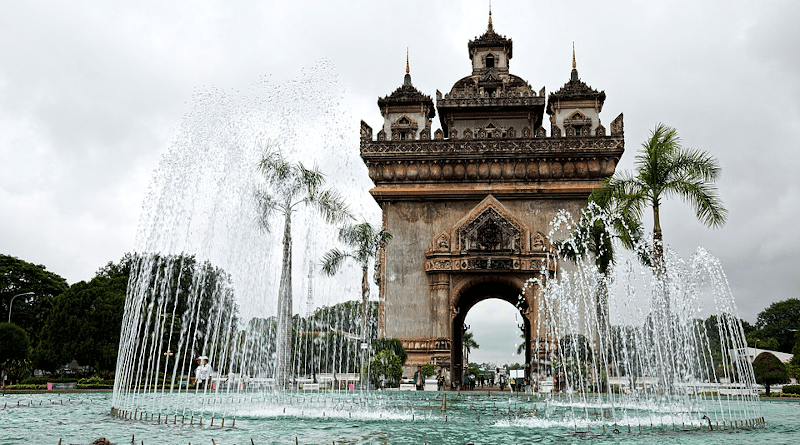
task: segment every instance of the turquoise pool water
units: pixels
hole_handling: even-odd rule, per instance
[[[25,444],[59,444],[89,444],[98,437],[106,437],[116,444],[167,444],[197,444],[240,445],[255,444],[319,444],[467,444],[583,443],[590,441],[609,443],[723,444],[742,443],[800,444],[800,402],[775,400],[759,403],[767,424],[759,428],[716,431],[698,430],[698,424],[678,426],[673,433],[669,419],[659,424],[659,417],[630,417],[633,423],[628,433],[628,425],[617,425],[620,434],[613,434],[613,425],[606,425],[606,435],[602,430],[604,422],[600,410],[595,411],[597,420],[588,425],[568,425],[568,421],[545,420],[559,418],[558,411],[573,408],[557,407],[538,398],[480,393],[448,394],[447,412],[441,412],[441,393],[384,393],[386,410],[367,410],[343,409],[341,404],[309,413],[303,409],[302,398],[315,396],[300,394],[288,402],[286,413],[280,408],[260,410],[244,409],[238,412],[234,428],[229,416],[223,429],[219,417],[212,428],[208,416],[199,424],[199,414],[189,426],[189,417],[171,416],[169,421],[121,419],[110,414],[110,392],[85,393],[7,394],[0,399],[0,445]],[[648,421],[654,420],[656,425],[652,429]]]

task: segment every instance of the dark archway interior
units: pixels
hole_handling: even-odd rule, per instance
[[[491,298],[495,298],[509,302],[520,310],[524,322],[525,340],[525,364],[530,363],[530,350],[531,328],[530,321],[522,314],[527,308],[527,301],[521,294],[521,289],[508,283],[497,281],[485,281],[474,285],[463,291],[457,301],[457,314],[453,321],[451,351],[451,380],[457,386],[463,383],[464,370],[461,365],[463,360],[463,342],[464,324],[468,311],[479,302]]]

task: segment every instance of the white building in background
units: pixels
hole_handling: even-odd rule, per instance
[[[793,356],[792,354],[758,348],[745,347],[747,348],[730,349],[730,355],[733,360],[739,360],[746,357],[751,364],[755,359],[761,352],[766,352],[770,353],[779,359],[782,363],[787,364],[789,363]]]

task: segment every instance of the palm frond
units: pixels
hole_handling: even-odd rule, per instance
[[[302,163],[296,163],[296,170],[298,178],[298,184],[304,189],[307,196],[312,197],[318,194],[318,190],[325,183],[324,175],[316,166],[310,169],[306,168]]]
[[[670,174],[670,178],[685,178],[691,180],[695,179],[706,182],[713,182],[717,180],[721,171],[718,161],[708,153],[703,151],[690,149],[677,151],[671,161]]]
[[[271,232],[271,224],[270,222],[278,207],[278,203],[274,198],[274,197],[264,190],[257,190],[255,193],[255,197],[257,208],[257,225],[263,230],[268,233]]]
[[[258,164],[258,169],[264,176],[268,183],[272,185],[284,183],[291,175],[292,171],[292,164],[287,160],[283,156],[279,149],[275,149],[270,146],[269,149],[264,152],[261,159]]]
[[[696,216],[702,223],[716,228],[724,225],[727,219],[727,211],[718,195],[716,187],[710,183],[702,181],[677,181],[669,187],[684,200],[688,202],[695,212]]]
[[[339,224],[349,220],[354,219],[344,198],[337,192],[331,189],[327,189],[308,197],[307,203],[316,209],[326,223],[331,224]]]
[[[336,274],[343,263],[346,259],[351,257],[349,254],[338,249],[334,248],[324,254],[321,266],[321,272],[329,276],[332,276]]]

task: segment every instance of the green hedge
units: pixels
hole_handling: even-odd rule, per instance
[[[13,385],[8,385],[6,388],[10,390],[47,390],[47,384],[15,384]]]
[[[76,389],[113,389],[113,383],[109,385],[107,384],[78,384]]]
[[[39,376],[29,377],[20,382],[24,385],[45,385],[49,382],[58,383],[63,383],[76,382],[78,379],[74,376],[57,376],[54,375],[50,376]]]
[[[800,395],[800,385],[784,385],[782,388],[782,392],[786,394],[793,394]]]

